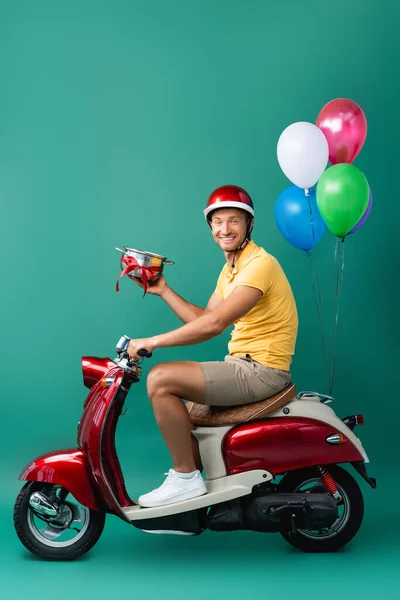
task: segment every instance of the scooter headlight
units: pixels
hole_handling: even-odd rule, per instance
[[[115,363],[111,359],[107,358],[103,358],[91,357],[86,356],[82,358],[82,368],[84,385],[90,389],[113,367],[115,367]]]

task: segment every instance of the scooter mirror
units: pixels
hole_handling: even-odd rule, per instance
[[[131,338],[125,335],[123,335],[119,340],[116,346],[116,350],[118,354],[120,354],[126,351],[129,345]]]

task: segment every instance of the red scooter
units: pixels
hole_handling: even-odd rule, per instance
[[[336,463],[348,463],[375,489],[376,481],[367,475],[365,464],[369,461],[360,441],[353,432],[355,426],[363,423],[363,415],[353,415],[340,420],[328,405],[333,398],[312,392],[298,392],[292,383],[274,397],[253,404],[233,407],[212,407],[187,403],[203,469],[208,493],[199,497],[155,508],[142,508],[128,496],[115,447],[116,426],[131,384],[140,380],[142,359],[150,354],[141,349],[139,362],[130,360],[127,353],[129,338],[124,336],[117,342],[117,359],[82,357],[83,382],[90,390],[78,428],[78,447],[45,454],[31,462],[22,470],[19,479],[27,481],[17,498],[14,510],[14,524],[18,537],[27,549],[44,559],[69,560],[80,557],[94,546],[103,531],[106,513],[111,513],[145,532],[196,535],[208,529],[215,531],[250,530],[261,532],[279,532],[291,545],[306,552],[335,551],[349,542],[359,530],[363,516],[363,498],[359,486],[350,474]]]

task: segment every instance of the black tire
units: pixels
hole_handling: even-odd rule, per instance
[[[346,545],[355,535],[359,529],[362,522],[364,511],[364,505],[362,493],[356,481],[346,470],[336,465],[327,465],[326,467],[333,477],[344,500],[337,506],[343,508],[343,514],[333,526],[332,533],[312,532],[307,530],[281,531],[281,535],[293,546],[305,552],[334,552]],[[279,485],[279,492],[296,492],[309,481],[320,481],[319,489],[314,491],[322,492],[327,490],[322,489],[323,484],[320,478],[320,471],[316,468],[308,468],[290,472],[284,476]],[[335,534],[335,525],[337,529]]]
[[[22,489],[16,500],[14,508],[14,525],[17,535],[24,546],[33,554],[45,560],[64,561],[74,560],[86,553],[96,544],[103,530],[105,522],[105,514],[99,511],[83,508],[85,516],[85,527],[82,535],[78,534],[76,542],[72,540],[65,542],[69,545],[57,547],[57,543],[49,541],[46,544],[45,537],[38,532],[36,536],[34,533],[33,516],[34,514],[29,505],[29,501],[30,497],[33,492],[40,491],[46,494],[52,486],[51,485],[37,482],[28,482]]]

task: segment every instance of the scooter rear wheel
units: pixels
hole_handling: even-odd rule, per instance
[[[363,496],[357,483],[347,471],[336,465],[328,465],[327,468],[336,482],[342,500],[338,505],[338,519],[328,528],[317,531],[297,529],[293,531],[282,530],[281,535],[293,546],[305,552],[334,552],[347,544],[356,534],[360,527],[363,518],[364,508]],[[291,492],[322,493],[326,491],[317,468],[307,468],[291,472],[284,476],[279,485],[279,492]]]
[[[74,499],[66,501],[66,489],[62,495],[62,500],[58,503],[61,519],[55,518],[48,519],[35,513],[30,506],[30,498],[34,492],[40,492],[57,501],[57,496],[63,488],[49,484],[37,482],[28,482],[22,489],[17,498],[14,508],[14,525],[17,535],[24,546],[31,552],[42,559],[64,561],[77,559],[90,550],[98,540],[103,530],[105,522],[105,513],[89,509],[78,504]]]

